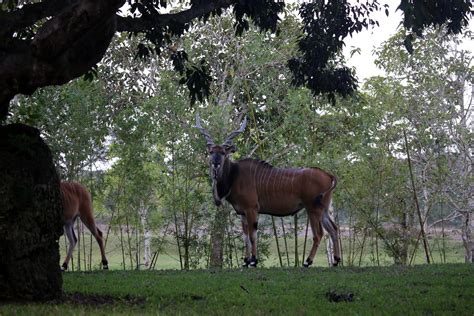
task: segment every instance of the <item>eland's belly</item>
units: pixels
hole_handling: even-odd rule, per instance
[[[295,214],[299,211],[304,208],[304,204],[300,200],[294,201],[288,201],[275,199],[272,203],[261,203],[259,213],[271,215],[276,216],[286,216]]]

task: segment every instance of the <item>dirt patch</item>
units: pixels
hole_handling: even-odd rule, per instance
[[[122,297],[107,295],[91,294],[87,294],[75,292],[76,293],[65,293],[62,298],[58,303],[62,303],[78,305],[101,306],[105,305],[124,304],[130,306],[140,306],[145,305],[146,299],[142,297],[137,297],[129,295],[126,295]]]
[[[87,294],[76,292],[73,293],[63,293],[61,297],[57,299],[49,300],[38,300],[16,299],[6,298],[0,296],[0,306],[4,304],[16,304],[20,305],[32,303],[42,303],[54,305],[61,304],[81,305],[94,306],[99,306],[119,304],[130,306],[144,306],[146,303],[146,298],[129,295],[121,296],[117,296],[94,294]]]
[[[333,290],[326,293],[326,298],[331,302],[337,302],[335,303],[342,302],[352,302],[354,299],[354,294],[350,292],[345,293],[341,292],[338,292]]]
[[[196,295],[190,295],[190,298],[193,300],[197,300],[197,301],[201,300],[205,300],[206,298],[204,296]]]

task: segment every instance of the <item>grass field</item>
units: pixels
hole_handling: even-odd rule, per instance
[[[445,264],[441,265],[419,265],[412,267],[392,266],[388,267],[342,268],[302,268],[240,269],[224,271],[197,270],[191,271],[120,271],[68,272],[64,274],[65,301],[40,304],[0,304],[0,315],[99,315],[122,314],[155,315],[324,315],[332,314],[345,315],[474,315],[474,266],[465,264]]]

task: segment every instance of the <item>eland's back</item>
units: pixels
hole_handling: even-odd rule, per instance
[[[61,182],[60,186],[61,192],[64,211],[64,217],[66,222],[74,221],[76,217],[83,213],[85,217],[89,212],[92,216],[92,205],[91,198],[89,193],[85,187],[79,183],[75,182]]]
[[[264,161],[249,159],[245,159],[235,162],[238,166],[238,176],[232,187],[231,193],[228,198],[229,202],[236,201],[244,199],[248,200],[245,204],[257,204],[259,213],[277,216],[285,216],[294,214],[306,206],[318,202],[317,200],[320,195],[331,188],[335,183],[335,177],[328,173],[318,168],[276,168]]]

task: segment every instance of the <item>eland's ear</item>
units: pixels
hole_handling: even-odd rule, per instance
[[[232,153],[236,152],[236,146],[232,144],[233,145],[227,145],[223,148],[225,148],[225,151],[227,155]]]
[[[208,153],[211,153],[211,150],[213,146],[212,144],[207,144],[206,146]]]

